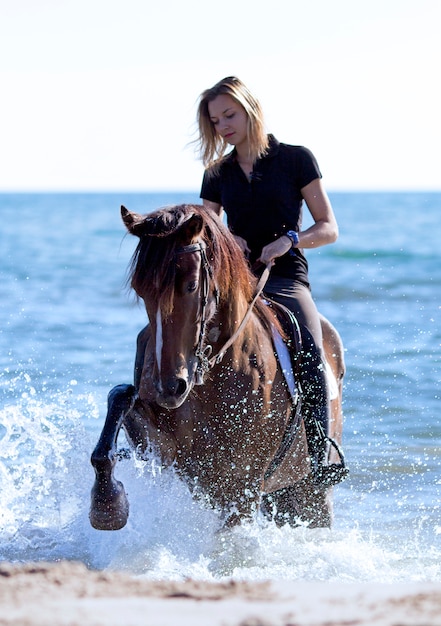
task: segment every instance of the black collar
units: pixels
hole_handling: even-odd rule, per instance
[[[272,134],[268,134],[268,138],[269,142],[268,150],[262,158],[271,158],[275,156],[279,153],[280,143]],[[237,160],[237,151],[235,147],[233,150],[224,157],[224,163],[234,164]],[[258,163],[261,159],[258,159],[257,162]]]

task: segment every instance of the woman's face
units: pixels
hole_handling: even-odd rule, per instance
[[[244,108],[235,100],[231,96],[222,94],[218,96],[208,104],[208,108],[210,119],[217,133],[225,139],[230,144],[237,147],[247,142],[248,138],[247,133],[247,114]]]

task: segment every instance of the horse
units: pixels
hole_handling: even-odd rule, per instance
[[[129,505],[124,485],[113,475],[118,458],[117,439],[122,427],[131,447],[141,456],[153,450],[165,466],[173,466],[195,495],[219,511],[226,528],[255,517],[259,509],[279,525],[305,523],[312,527],[330,527],[332,520],[332,485],[323,488],[313,483],[298,388],[292,389],[275,348],[275,336],[283,337],[283,332],[273,309],[262,296],[256,297],[257,279],[231,233],[215,213],[201,206],[186,204],[163,208],[142,216],[121,206],[121,215],[127,231],[139,239],[129,270],[128,282],[145,305],[149,323],[139,336],[134,384],[121,384],[111,390],[108,397],[108,409],[102,433],[91,457],[96,478],[91,493],[90,522],[95,529],[116,530],[127,524]],[[321,315],[325,353],[337,390],[332,400],[330,434],[337,450],[342,438],[342,387],[345,370],[342,342],[337,330]],[[330,457],[337,452],[331,447]]]

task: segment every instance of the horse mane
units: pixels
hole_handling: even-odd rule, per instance
[[[130,262],[128,281],[139,297],[146,295],[159,302],[164,315],[170,314],[173,307],[173,299],[176,265],[176,252],[180,247],[193,243],[199,238],[205,242],[208,261],[219,292],[220,307],[225,304],[227,309],[238,297],[239,293],[247,306],[253,298],[258,280],[250,270],[243,253],[228,229],[214,212],[200,205],[188,204],[181,204],[160,209],[142,218],[131,231],[139,237],[139,242]],[[265,304],[258,299],[254,308],[265,327],[270,328],[274,321],[273,314]]]
[[[180,206],[163,208],[144,216],[134,215],[136,220],[129,228],[129,232],[139,237],[139,241],[131,259],[127,281],[139,297],[147,295],[161,303],[161,307],[169,314],[173,304],[173,290],[175,279],[175,258],[177,248],[185,245],[179,235],[179,230],[192,215],[189,210],[189,204]]]

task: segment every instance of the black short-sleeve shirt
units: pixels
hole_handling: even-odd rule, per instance
[[[223,207],[227,215],[229,227],[233,233],[245,239],[251,251],[250,263],[258,258],[263,247],[289,230],[300,231],[302,221],[302,207],[303,201],[301,189],[321,175],[317,162],[312,153],[304,147],[280,143],[270,134],[269,139],[269,149],[266,155],[255,163],[250,182],[237,162],[235,149],[226,156],[216,173],[205,171],[200,197],[219,204]],[[273,275],[295,279],[308,284],[308,264],[301,250],[296,248],[293,255],[287,254],[278,258],[272,271]]]

